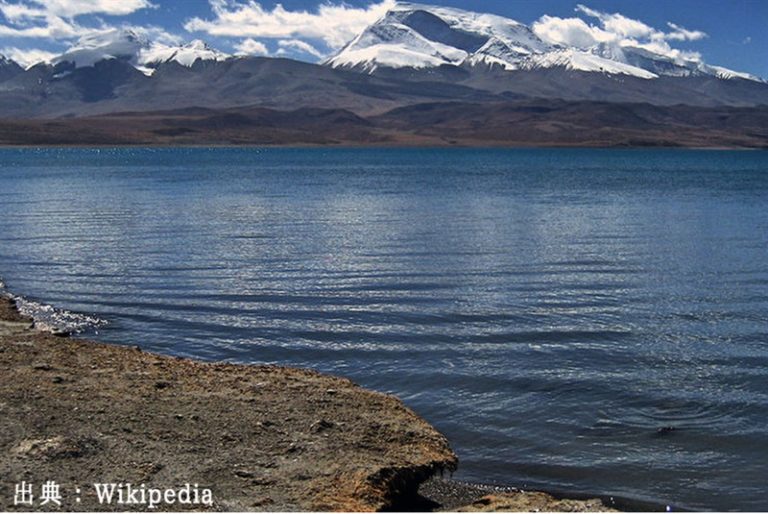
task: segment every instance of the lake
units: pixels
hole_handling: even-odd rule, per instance
[[[0,149],[0,277],[41,319],[82,329],[84,336],[116,343],[139,344],[146,350],[210,360],[301,366],[348,377],[369,388],[397,395],[448,437],[462,462],[456,479],[632,498],[690,508],[764,510],[768,497],[768,152],[647,150],[193,149]]]

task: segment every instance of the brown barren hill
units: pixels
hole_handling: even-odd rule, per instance
[[[420,103],[397,108],[379,115],[365,117],[343,109],[300,108],[293,110],[278,110],[252,106],[233,109],[192,108],[168,111],[115,113],[97,116],[53,119],[0,119],[0,146],[72,145],[163,146],[205,145],[258,146],[360,146],[386,147],[417,146],[513,147],[626,147],[733,148],[768,149],[768,106],[727,107],[658,106],[647,104],[528,99],[493,103],[447,102]]]

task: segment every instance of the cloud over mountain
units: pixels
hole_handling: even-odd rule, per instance
[[[669,42],[696,41],[708,37],[704,31],[691,30],[669,21],[666,26],[672,31],[666,32],[652,27],[641,21],[627,17],[619,13],[605,13],[580,4],[576,7],[576,13],[598,21],[597,25],[589,23],[580,17],[563,18],[545,15],[532,24],[532,30],[543,40],[550,43],[576,47],[582,49],[587,49],[598,44],[612,44],[618,47],[630,47],[641,48],[673,59],[681,63],[686,60],[690,61],[701,62],[700,54],[673,48]]]
[[[305,10],[289,10],[278,4],[272,9],[266,9],[258,2],[251,0],[243,3],[230,0],[210,0],[214,18],[209,20],[195,17],[185,23],[184,28],[190,32],[202,32],[216,36],[242,37],[278,39],[291,39],[300,38],[322,40],[329,49],[337,49],[345,44],[368,25],[382,16],[395,5],[395,0],[383,0],[363,8],[352,7],[343,3],[335,4],[323,3],[314,12]]]

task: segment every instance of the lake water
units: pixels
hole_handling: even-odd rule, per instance
[[[457,479],[622,496],[693,508],[764,510],[768,498],[768,152],[537,150],[150,149],[4,150],[0,152],[0,276],[10,290],[38,303],[38,314],[50,317],[45,304],[73,312],[66,321],[86,326],[85,335],[117,343],[137,343],[148,350],[212,360],[304,366],[349,377],[367,387],[396,394],[449,437],[462,462]]]

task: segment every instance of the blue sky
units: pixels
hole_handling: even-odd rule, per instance
[[[77,45],[79,39],[89,34],[114,28],[131,27],[145,30],[149,38],[171,44],[199,38],[226,52],[285,56],[314,62],[331,53],[384,11],[391,0],[348,0],[343,3],[313,0],[285,0],[279,3],[253,0],[0,0],[0,52],[28,64]],[[466,0],[426,0],[421,2],[499,14],[528,24],[541,23],[544,15],[548,16],[548,27],[558,29],[576,17],[597,30],[613,30],[610,24],[618,20],[622,26],[645,26],[655,30],[651,36],[675,51],[700,54],[705,62],[768,77],[768,0],[612,0],[490,0],[470,2]],[[681,32],[669,23],[686,30]],[[586,7],[577,10],[579,3]]]

